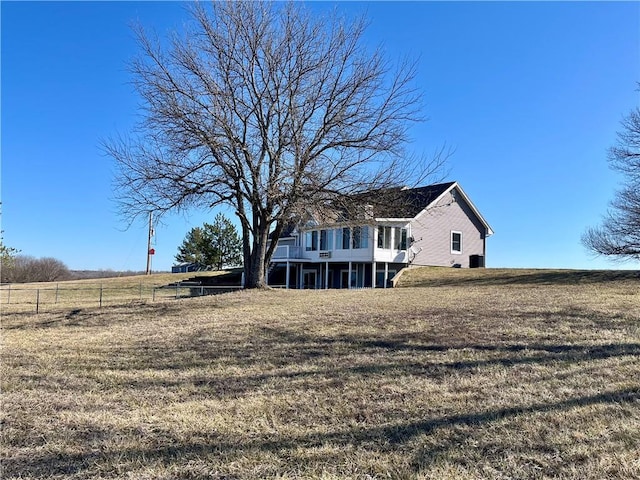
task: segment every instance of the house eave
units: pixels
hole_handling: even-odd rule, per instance
[[[397,223],[401,222],[406,223],[410,222],[413,218],[396,217],[398,218],[390,217],[376,217],[378,218],[374,218],[375,222],[393,222]]]
[[[416,219],[421,216],[427,211],[438,203],[445,195],[450,193],[455,187],[464,200],[481,223],[482,223],[486,230],[486,237],[493,235],[494,231],[464,191],[457,182],[455,182],[440,195],[426,206],[415,218]]]

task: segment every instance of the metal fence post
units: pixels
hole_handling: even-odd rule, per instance
[[[103,286],[101,283],[100,288],[100,297],[99,304],[100,308],[102,307],[103,293]]]
[[[36,314],[39,314],[39,305],[40,289],[37,289],[36,292]]]
[[[178,291],[179,287],[177,282],[176,285],[176,291],[175,298],[178,299],[178,295],[179,295]]]
[[[56,293],[55,302],[57,305],[59,298],[59,284],[56,284]]]
[[[154,285],[152,288],[152,302],[156,301],[155,300],[155,296],[156,288]]]
[[[142,282],[140,282],[139,287],[139,296],[141,302],[142,300],[142,293],[143,289],[142,286]]]

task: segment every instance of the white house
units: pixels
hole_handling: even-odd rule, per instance
[[[411,265],[463,267],[484,267],[486,257],[486,238],[494,233],[492,229],[456,181],[410,189],[395,189],[392,204],[364,206],[365,214],[356,219],[343,217],[329,221],[311,220],[302,225],[297,225],[282,233],[273,255],[268,273],[269,285],[291,288],[351,288],[386,287],[398,271]]]

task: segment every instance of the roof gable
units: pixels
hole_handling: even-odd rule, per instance
[[[399,189],[398,193],[394,196],[392,205],[388,205],[384,210],[388,210],[389,215],[378,215],[376,211],[376,217],[387,217],[414,218],[438,199],[453,186],[457,182],[448,182],[420,187]]]
[[[419,216],[430,209],[429,208],[433,206],[447,193],[455,190],[457,194],[453,201],[458,201],[457,196],[459,195],[468,206],[479,221],[486,229],[486,235],[490,237],[494,233],[491,227],[464,191],[457,182],[452,182],[449,184],[440,184],[443,185],[448,185],[448,187],[442,190],[440,194],[415,215],[414,218]]]
[[[334,210],[333,218],[327,218],[319,224],[346,223],[350,221],[365,219],[398,218],[414,219],[435,205],[446,194],[454,189],[469,207],[486,229],[488,235],[492,235],[493,231],[484,218],[456,181],[413,188],[398,187],[368,192],[356,195],[343,197]],[[299,221],[286,224],[279,238],[290,237],[302,226]],[[270,238],[274,235],[272,231]]]

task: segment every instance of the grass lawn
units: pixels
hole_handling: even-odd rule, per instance
[[[121,305],[128,302],[137,301],[149,302],[164,298],[174,298],[178,296],[189,296],[190,292],[188,287],[176,289],[162,287],[194,277],[212,277],[227,273],[220,271],[209,271],[177,274],[167,273],[158,273],[150,275],[141,275],[65,281],[47,283],[43,282],[15,284],[4,284],[0,289],[0,307],[3,314],[46,312],[101,306]]]
[[[403,275],[400,289],[352,291],[242,291],[218,296],[51,311],[39,314],[4,311],[2,318],[2,473],[2,479],[253,479],[257,478],[386,479],[629,479],[640,478],[640,280],[636,273],[494,270],[415,269]]]

